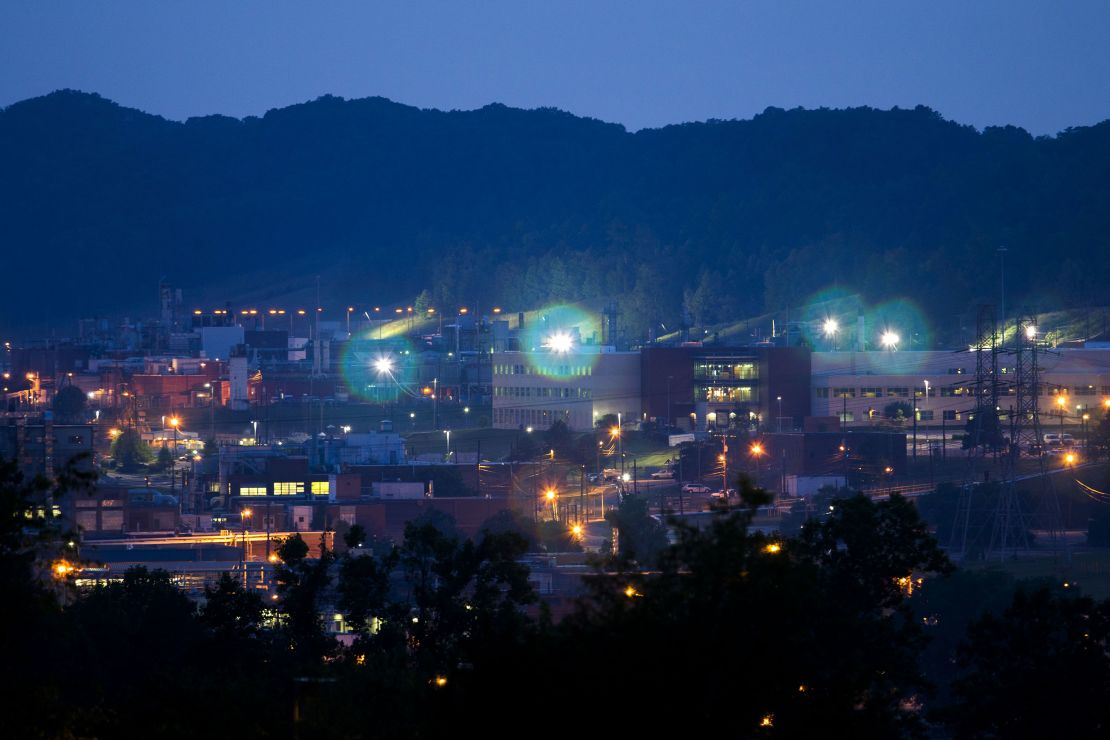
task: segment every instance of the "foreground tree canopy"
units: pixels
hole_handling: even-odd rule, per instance
[[[107,585],[77,593],[63,564],[80,565],[73,539],[42,514],[41,501],[83,495],[84,481],[65,474],[59,484],[23,480],[11,464],[0,464],[0,574],[9,606],[0,612],[3,655],[19,679],[0,699],[12,737],[276,737],[377,738],[442,737],[480,726],[486,736],[662,735],[724,729],[735,737],[913,737],[940,732],[966,737],[1044,736],[1063,725],[1079,736],[1098,736],[1107,726],[1109,605],[1057,589],[1018,590],[987,575],[955,572],[908,500],[895,496],[879,503],[859,495],[833,499],[827,516],[805,522],[797,536],[768,536],[751,530],[751,515],[767,494],[740,480],[741,507],[720,511],[703,530],[675,524],[675,542],[658,549],[649,568],[626,552],[598,562],[584,599],[556,624],[539,603],[522,558],[529,545],[512,517],[498,516],[474,539],[460,538],[449,522],[429,518],[409,524],[402,542],[365,548],[366,532],[352,526],[341,555],[292,537],[281,546],[277,601],[264,600],[227,574],[209,586],[199,609],[163,572],[135,568]],[[322,617],[335,612],[350,625],[353,639],[344,647],[329,635]],[[989,615],[969,605],[981,593]]]

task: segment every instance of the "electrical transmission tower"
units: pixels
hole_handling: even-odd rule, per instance
[[[963,412],[971,414],[969,429],[971,438],[967,447],[968,473],[966,484],[961,487],[957,504],[949,549],[963,559],[967,553],[969,543],[974,546],[982,539],[983,517],[981,512],[974,512],[975,507],[982,506],[975,495],[978,478],[975,461],[990,447],[996,446],[996,424],[990,423],[997,419],[999,376],[998,362],[999,348],[995,309],[993,305],[983,304],[978,307],[976,322],[976,344],[969,349],[975,353],[975,376],[969,388],[974,397],[974,409]]]

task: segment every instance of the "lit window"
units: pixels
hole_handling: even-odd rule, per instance
[[[263,496],[267,495],[267,489],[263,486],[240,486],[239,491],[239,495],[244,496]]]
[[[274,482],[274,495],[289,495],[304,494],[304,482]]]
[[[330,495],[330,481],[313,481],[311,484],[311,491],[313,495]]]

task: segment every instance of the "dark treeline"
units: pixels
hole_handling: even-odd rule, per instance
[[[0,577],[6,605],[0,614],[0,648],[9,680],[2,695],[6,736],[18,737],[406,738],[460,736],[511,737],[688,736],[725,728],[731,737],[997,737],[1104,736],[1110,714],[1104,699],[1110,684],[1110,602],[1099,603],[1059,587],[1016,587],[1003,577],[954,571],[909,501],[897,496],[879,503],[860,496],[835,499],[826,516],[808,521],[794,537],[765,536],[750,529],[751,512],[769,497],[741,478],[742,507],[724,511],[703,531],[679,527],[676,543],[634,548],[623,546],[588,578],[588,593],[572,614],[555,625],[539,602],[520,559],[527,545],[514,518],[501,515],[474,540],[460,539],[445,521],[413,522],[401,542],[364,548],[360,527],[347,530],[344,550],[308,559],[309,546],[295,535],[280,547],[277,599],[270,604],[226,574],[198,608],[161,571],[131,570],[118,582],[76,594],[63,564],[76,561],[74,543],[37,514],[35,500],[81,494],[81,481],[64,481],[61,489],[21,479],[11,464],[0,464]],[[323,628],[334,610],[357,634],[350,648],[341,648]],[[614,521],[622,530],[647,514],[632,506]]]
[[[326,306],[410,300],[426,287],[440,306],[494,302],[513,310],[581,299],[621,298],[622,324],[631,338],[683,323],[704,325],[798,305],[832,285],[875,304],[895,297],[918,301],[938,324],[997,292],[997,246],[1007,245],[1009,303],[1034,308],[1091,305],[1110,275],[1106,253],[1110,218],[1110,124],[1079,128],[1039,139],[1013,127],[977,130],[944,120],[930,109],[769,110],[751,120],[693,123],[631,133],[621,127],[548,109],[525,111],[494,105],[473,111],[420,110],[377,98],[347,101],[330,96],[242,120],[213,116],[172,123],[81,92],[60,92],[0,109],[0,238],[10,274],[39,274],[49,254],[50,298],[44,301],[38,281],[13,281],[0,296],[0,318],[25,326],[113,311],[152,309],[160,276],[189,290],[190,301],[311,299],[314,274],[323,275]]]

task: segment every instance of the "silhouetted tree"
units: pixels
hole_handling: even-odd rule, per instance
[[[150,446],[142,439],[138,431],[129,427],[122,430],[112,444],[111,455],[123,471],[135,471],[140,465],[150,462],[153,456]]]
[[[66,385],[56,393],[52,407],[55,415],[55,419],[58,423],[69,424],[77,424],[84,423],[85,410],[87,406],[87,396],[81,389],[73,385]]]
[[[1076,737],[1100,737],[1110,725],[1110,704],[1105,700],[1110,683],[1110,601],[1096,602],[1089,597],[1066,595],[1042,588],[1032,592],[1018,591],[1008,609],[999,616],[988,614],[970,626],[966,641],[959,651],[960,678],[954,683],[955,705],[947,714],[949,725],[956,737],[1051,737],[1064,728]]]

